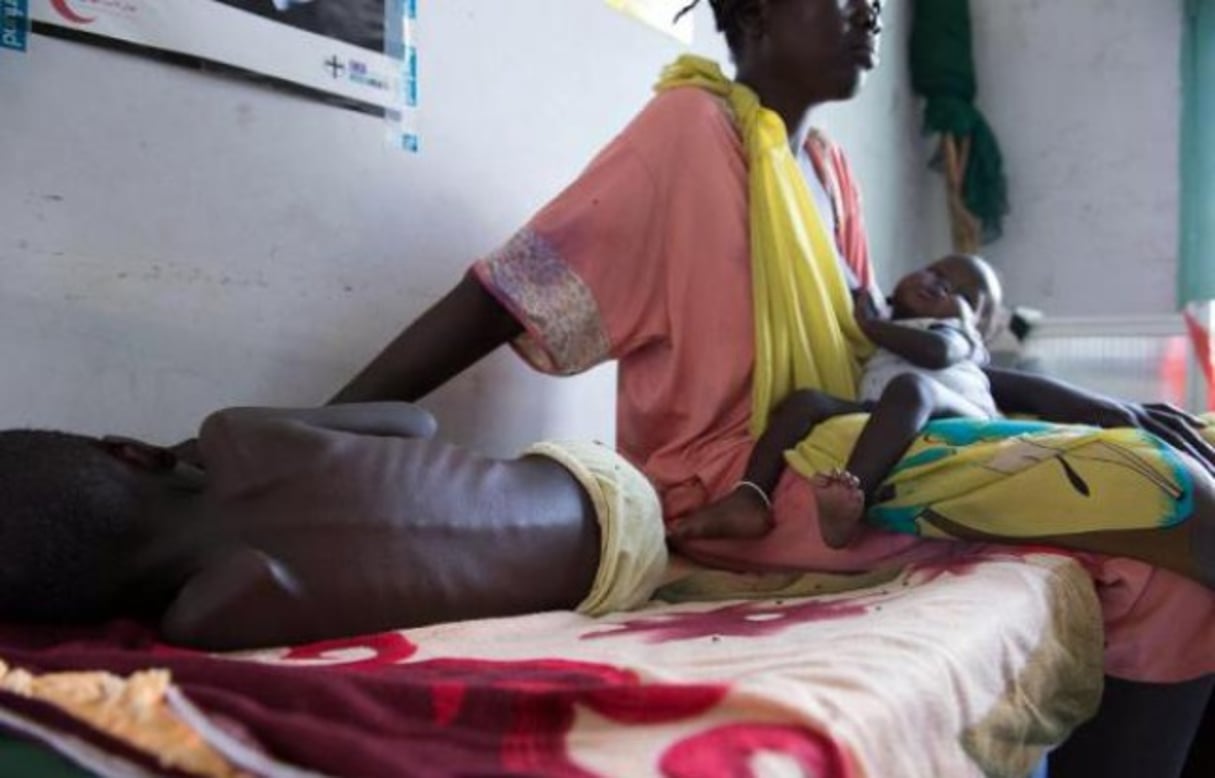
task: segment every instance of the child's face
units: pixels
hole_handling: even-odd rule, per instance
[[[991,318],[1004,296],[1000,284],[1000,279],[983,259],[967,254],[951,254],[903,278],[894,289],[891,301],[895,318],[965,318],[963,306],[970,308],[980,332],[986,332]]]
[[[898,318],[956,318],[962,315],[961,307],[964,300],[975,313],[981,314],[991,300],[992,294],[987,275],[972,257],[948,256],[902,278],[898,283],[892,296],[894,315]]]

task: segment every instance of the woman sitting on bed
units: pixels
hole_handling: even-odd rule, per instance
[[[796,388],[813,388],[852,398],[866,342],[852,318],[849,289],[874,287],[856,188],[841,150],[808,127],[816,106],[852,97],[877,61],[880,4],[871,0],[710,0],[738,70],[733,82],[707,61],[683,57],[662,76],[657,95],[571,185],[404,332],[336,397],[342,402],[420,398],[506,342],[538,371],[572,374],[611,359],[618,362],[617,446],[657,487],[669,523],[732,491],[773,406]],[[1187,486],[1204,484],[1215,455],[1186,419],[1166,409],[1121,403],[1046,379],[987,369],[994,396],[1002,411],[1123,431],[1084,430],[1084,435],[1007,427],[939,426],[902,477],[919,488],[886,507],[884,524],[909,534],[867,530],[845,549],[830,549],[821,540],[810,473],[844,463],[856,425],[828,423],[797,448],[774,493],[774,529],[759,540],[691,540],[680,549],[705,563],[745,570],[861,571],[934,556],[937,548],[911,532],[931,533],[933,515],[955,516],[960,499],[916,504],[916,497],[944,484],[950,498],[966,480],[924,463],[968,451],[969,475],[983,474],[984,494],[964,517],[969,536],[1016,540],[1105,529],[1135,531],[1193,513]],[[1184,754],[1211,689],[1215,664],[1215,594],[1198,583],[1139,562],[1101,557],[1090,561],[1104,610],[1108,647],[1106,704],[1089,730],[1098,746],[1086,749],[1082,738],[1056,752],[1059,776],[1074,754],[1092,774],[1172,775]],[[1083,507],[1047,524],[1023,498],[1048,480],[1052,493]],[[1141,510],[1127,518],[1121,473],[1129,473]],[[1083,475],[1088,462],[1112,458],[1129,466],[1110,465],[1091,481]],[[1172,446],[1165,453],[1145,430]],[[1142,451],[1152,454],[1148,469],[1140,468]]]

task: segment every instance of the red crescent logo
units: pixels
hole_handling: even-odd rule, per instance
[[[67,20],[77,24],[89,24],[96,19],[82,16],[74,11],[68,4],[69,0],[50,0],[51,4],[56,11]]]

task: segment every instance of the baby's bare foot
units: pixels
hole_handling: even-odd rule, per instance
[[[824,542],[831,548],[844,548],[855,539],[861,528],[860,522],[864,511],[864,495],[855,476],[845,471],[837,471],[832,473],[816,475],[812,481],[815,490],[820,530]]]

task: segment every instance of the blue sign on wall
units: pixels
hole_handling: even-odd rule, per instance
[[[23,52],[26,50],[29,33],[29,15],[28,0],[0,0],[0,49],[5,49]]]

